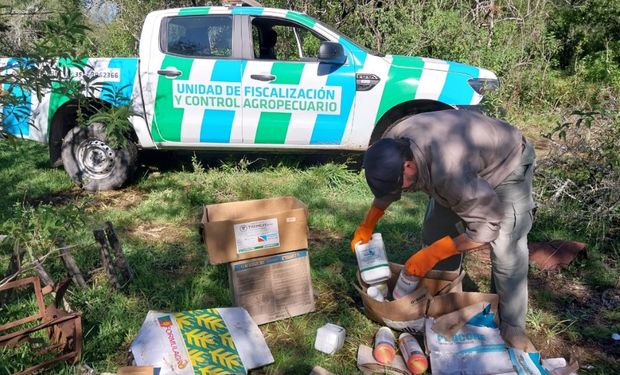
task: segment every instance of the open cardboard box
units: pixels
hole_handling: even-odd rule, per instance
[[[420,286],[412,293],[394,301],[377,301],[367,294],[368,285],[363,282],[358,271],[357,275],[358,285],[354,285],[361,297],[365,308],[364,312],[370,319],[381,324],[400,331],[404,330],[411,331],[424,332],[424,319],[430,302],[433,296],[454,292],[462,292],[463,271],[432,271],[420,281]],[[389,290],[393,290],[403,266],[395,263],[390,263],[391,277],[388,281]]]
[[[308,248],[307,207],[300,201],[293,197],[280,197],[269,199],[242,201],[208,205],[204,206],[202,219],[203,241],[206,245],[209,256],[209,264],[219,264],[265,256]]]

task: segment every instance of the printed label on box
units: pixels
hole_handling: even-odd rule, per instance
[[[280,242],[277,218],[250,222],[234,225],[234,230],[236,243],[237,253],[241,254],[264,249],[272,248],[280,246]]]

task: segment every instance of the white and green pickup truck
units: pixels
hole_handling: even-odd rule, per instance
[[[103,89],[88,98],[98,107],[130,104],[137,115],[131,117],[132,131],[125,146],[113,149],[106,140],[102,123],[80,128],[77,124],[77,104],[70,98],[52,90],[40,99],[30,94],[25,108],[3,107],[4,129],[13,134],[49,144],[51,161],[56,165],[62,164],[74,180],[88,190],[105,190],[119,187],[129,178],[135,167],[138,149],[242,150],[364,150],[392,124],[402,118],[415,113],[479,105],[485,91],[499,86],[495,74],[485,69],[454,62],[420,57],[376,54],[366,50],[332,28],[302,13],[280,9],[239,6],[222,6],[173,9],[151,12],[143,24],[138,58],[88,58],[84,69],[74,71],[74,80],[86,75],[97,80]],[[0,59],[0,73],[19,69],[20,59]]]

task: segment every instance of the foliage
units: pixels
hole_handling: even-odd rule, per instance
[[[587,58],[604,61],[607,67],[620,64],[620,3],[603,0],[579,0],[567,6],[558,6],[552,17],[550,31],[561,43],[557,56],[557,63],[560,68],[575,71],[578,61]],[[604,81],[607,77],[599,74],[598,79]]]
[[[12,137],[11,133],[16,133],[15,123],[27,122],[32,126],[31,120],[27,116],[31,100],[30,95],[36,95],[40,101],[45,93],[64,82],[70,81],[71,73],[70,67],[58,63],[64,60],[80,61],[80,56],[84,51],[85,32],[89,29],[84,25],[80,9],[69,3],[66,8],[55,12],[45,12],[47,17],[34,17],[24,23],[35,31],[25,33],[32,36],[27,43],[22,43],[15,46],[0,42],[0,53],[8,52],[15,56],[6,66],[0,66],[0,106],[3,110],[0,114],[0,140]],[[11,41],[16,31],[12,21],[20,15],[28,14],[37,15],[41,10],[37,7],[32,7],[27,2],[19,12],[17,8],[6,6],[0,9],[0,41]],[[75,94],[82,91],[69,88],[68,93]],[[83,69],[83,66],[76,66],[75,69]]]
[[[105,130],[108,143],[114,148],[124,147],[127,142],[127,137],[133,127],[129,119],[136,114],[131,105],[129,104],[125,104],[120,106],[109,106],[102,109],[89,118],[88,124],[91,124],[99,122],[105,124]]]
[[[55,207],[46,203],[36,207],[20,203],[16,203],[13,209],[14,216],[1,226],[3,232],[8,234],[15,244],[25,250],[31,260],[44,255],[51,250],[59,247],[59,239],[66,238],[70,236],[80,227],[84,224],[83,220],[83,216],[84,207],[77,205],[67,205],[60,207]]]
[[[612,251],[613,245],[620,237],[620,155],[618,151],[617,143],[620,138],[620,114],[616,111],[598,110],[600,111],[573,111],[566,121],[559,123],[555,129],[545,137],[554,145],[539,165],[538,182],[544,210],[558,213],[557,217],[562,223],[584,233],[591,241],[599,243],[602,249]]]
[[[97,54],[101,56],[136,56],[138,49],[141,29],[144,19],[149,12],[161,9],[196,6],[210,5],[211,1],[185,0],[145,0],[141,1],[129,0],[116,0],[112,2],[103,0],[91,0],[83,2],[84,12],[87,16],[89,25],[95,32],[89,34],[89,38],[92,42],[89,49],[89,54]],[[110,9],[110,3],[113,3],[113,9]],[[102,17],[103,12],[106,16]]]
[[[124,96],[123,91],[126,87],[122,87],[113,89],[99,85],[98,88],[111,104],[100,108],[93,108],[91,111],[92,115],[88,119],[85,125],[90,125],[97,122],[105,124],[105,132],[108,143],[114,148],[124,147],[129,138],[133,128],[129,118],[140,115],[133,108],[133,100]]]

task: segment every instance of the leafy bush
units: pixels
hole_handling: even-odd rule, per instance
[[[541,209],[548,215],[555,217],[559,225],[563,224],[581,233],[592,242],[601,244],[603,248],[609,249],[620,236],[620,155],[618,151],[617,143],[620,138],[620,114],[616,111],[599,110],[586,112],[578,111],[571,113],[567,120],[560,123],[551,133],[546,135],[551,144],[548,155],[540,161],[537,180],[539,193],[542,203]]]
[[[0,55],[8,54],[17,57],[9,64],[0,66],[0,106],[5,108],[0,114],[0,140],[12,137],[9,124],[14,121],[20,122],[25,121],[33,122],[29,117],[30,96],[25,93],[31,93],[41,100],[45,92],[57,86],[62,82],[68,82],[71,75],[68,68],[59,63],[64,60],[80,61],[80,56],[84,51],[85,35],[88,27],[84,25],[81,11],[67,5],[66,9],[52,12],[41,12],[37,7],[32,8],[26,3],[21,11],[31,15],[30,19],[13,15],[13,8],[5,5],[0,6]],[[13,43],[15,38],[19,38],[23,28],[27,28],[25,43]],[[21,24],[15,25],[16,20],[23,20]],[[43,17],[38,13],[46,13]]]
[[[0,228],[3,232],[7,233],[14,242],[15,246],[19,246],[24,249],[30,260],[43,256],[59,245],[58,240],[65,238],[71,237],[76,229],[84,225],[84,207],[81,205],[76,205],[70,204],[58,207],[48,204],[42,204],[37,207],[30,206],[25,204],[16,203],[13,208],[14,214],[13,218],[6,221]]]

